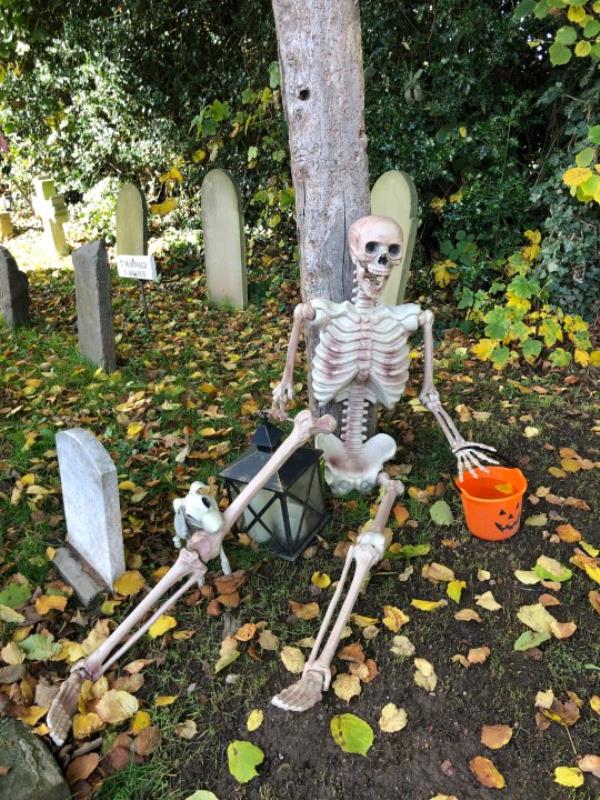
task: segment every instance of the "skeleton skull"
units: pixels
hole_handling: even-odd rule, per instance
[[[356,269],[357,282],[360,289],[366,296],[373,299],[381,292],[394,266],[400,263],[402,256],[403,233],[400,227],[392,218],[372,215],[360,218],[351,225],[348,234],[348,243],[351,257]]]

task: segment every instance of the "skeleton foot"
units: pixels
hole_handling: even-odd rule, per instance
[[[85,673],[80,670],[75,670],[63,684],[52,703],[46,719],[52,741],[58,746],[63,745],[70,730],[72,718],[78,707],[79,696],[82,683],[85,679]]]
[[[306,711],[321,701],[323,692],[325,687],[325,682],[323,673],[308,669],[299,680],[271,699],[272,704],[286,711],[301,712]]]

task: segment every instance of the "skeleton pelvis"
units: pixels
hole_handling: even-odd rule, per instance
[[[345,443],[333,434],[318,434],[315,440],[316,447],[323,451],[323,456],[325,463],[325,478],[334,496],[342,496],[353,490],[357,490],[362,493],[370,493],[377,483],[377,476],[382,470],[384,463],[394,457],[396,450],[396,444],[393,438],[386,434],[380,433],[364,442],[358,454],[351,454],[347,452]]]

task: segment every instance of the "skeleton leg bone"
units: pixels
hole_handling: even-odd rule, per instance
[[[341,576],[324,618],[311,653],[303,672],[302,678],[273,698],[271,703],[284,710],[300,712],[308,710],[322,699],[322,695],[329,687],[331,679],[331,664],[340,641],[344,629],[352,612],[365,578],[373,566],[380,561],[384,553],[386,545],[384,529],[396,497],[404,491],[401,481],[390,481],[386,474],[382,473],[381,480],[387,488],[371,527],[359,536],[355,544],[349,549]],[[337,618],[323,647],[322,645],[344,590],[352,562],[355,562],[355,571]]]

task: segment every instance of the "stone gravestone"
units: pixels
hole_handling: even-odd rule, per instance
[[[202,184],[202,209],[204,248],[208,295],[210,300],[218,304],[229,305],[237,309],[245,309],[248,303],[244,219],[241,204],[241,196],[238,188],[229,174],[221,169],[213,169],[205,177]]]
[[[146,202],[143,193],[136,185],[129,183],[122,186],[119,191],[116,209],[116,244],[117,266],[119,276],[148,280],[158,280],[156,265],[153,256],[147,256],[147,225],[148,215]]]
[[[401,226],[404,236],[404,251],[401,263],[393,270],[387,283],[379,298],[379,302],[389,305],[395,305],[403,303],[418,226],[420,221],[418,217],[418,198],[415,184],[411,177],[405,172],[393,170],[382,174],[374,185],[371,192],[371,213],[391,217]]]
[[[47,239],[58,255],[66,255],[69,251],[62,225],[69,220],[68,210],[63,196],[56,194],[53,180],[49,178],[34,179],[34,195],[31,200],[35,212],[42,220]]]
[[[75,282],[79,347],[81,353],[95,364],[108,372],[116,370],[116,349],[113,322],[111,294],[111,279],[106,247],[102,241],[96,241],[83,246],[72,254],[75,276]]]
[[[115,579],[125,570],[125,566],[118,484],[116,467],[105,449],[89,431],[76,428],[56,433],[56,443],[67,531],[67,541],[71,547],[106,585],[112,588]],[[62,573],[63,555],[56,564]]]
[[[29,292],[27,275],[19,270],[15,261],[8,249],[0,246],[0,313],[4,319],[6,325],[11,328],[23,325],[28,325],[30,321],[29,312]]]
[[[7,800],[70,800],[71,793],[56,762],[43,741],[24,724],[16,719],[5,718],[0,720],[0,731],[1,765],[8,768],[8,773],[0,777],[0,798]]]
[[[7,211],[3,212],[0,212],[0,241],[4,241],[9,238],[13,236],[13,228],[10,213]]]

